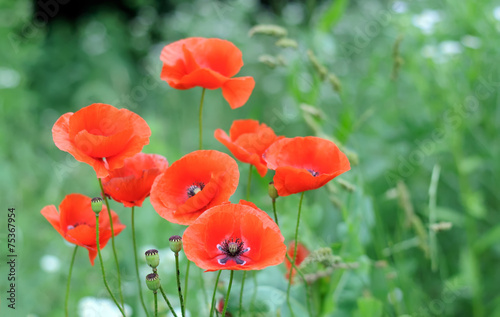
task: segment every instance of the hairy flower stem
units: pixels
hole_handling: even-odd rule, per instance
[[[177,314],[176,314],[174,309],[173,308],[166,295],[162,287],[163,286],[160,286],[160,290],[163,297],[168,306],[171,311],[173,316],[176,317],[177,317]]]
[[[242,279],[241,289],[240,291],[239,308],[239,312],[238,316],[241,317],[242,309],[243,296],[245,280],[247,272],[248,271],[244,271]]]
[[[204,97],[206,89],[207,88],[203,88],[200,102],[199,113],[199,150],[203,149],[202,148],[202,113]]]
[[[178,289],[179,298],[181,307],[181,313],[183,317],[185,316],[185,304],[183,298],[181,287],[180,279],[179,260],[179,253],[177,252],[175,252],[176,272],[176,277]]]
[[[70,287],[70,283],[72,274],[72,271],[76,255],[78,247],[78,245],[76,245],[74,249],[71,261],[68,275],[68,279],[67,283],[65,301],[65,313],[66,317],[70,316],[69,315],[68,312],[68,303]]]
[[[99,215],[96,215],[96,244],[98,252],[103,279],[103,281],[107,290],[115,304],[118,308],[124,317],[125,317],[125,314],[122,308],[119,304],[117,300],[111,291],[107,282],[105,274],[104,266],[103,262],[100,248],[99,235]]]
[[[294,316],[290,301],[290,293],[292,276],[293,266],[295,263],[297,254],[298,240],[298,232],[300,220],[302,201],[303,203],[304,192],[302,192],[300,198],[298,211],[297,222],[295,231],[294,244],[295,242],[294,248],[293,259],[291,262],[292,266],[290,268],[288,285],[287,290],[287,303],[290,310],[292,316]]]
[[[146,316],[150,317],[149,316],[144,300],[142,292],[142,286],[139,274],[138,262],[137,253],[136,239],[135,232],[135,227],[134,216],[135,206],[132,206],[131,211],[131,218],[132,234],[133,248],[135,264],[136,274],[138,284],[138,288],[140,300]]]
[[[215,304],[215,300],[218,283],[220,276],[222,272],[222,270],[219,270],[217,275],[214,288],[211,305],[209,317],[213,317],[212,316],[214,310]]]
[[[274,215],[275,221],[278,226],[279,226],[277,213],[276,210],[276,199],[274,198],[272,198],[272,204]]]
[[[158,315],[158,304],[157,295],[157,291],[155,291],[154,294],[154,299],[155,313],[155,317],[159,316]]]
[[[230,277],[230,279],[227,292],[225,299],[222,315],[222,317],[225,317],[226,315],[226,311],[228,304],[229,297],[233,280],[234,272],[234,270],[231,270]]]
[[[112,215],[111,216],[111,211],[107,197],[105,194],[101,178],[98,178],[102,196],[107,208],[109,219],[111,231],[111,236],[113,253],[116,266],[118,285],[119,294],[122,306],[124,306],[124,301],[122,292],[121,287],[121,276],[120,272],[118,259],[116,251],[115,242],[115,238]]]
[[[189,277],[190,265],[191,261],[187,260],[186,271],[185,279],[184,284],[184,306],[186,306],[187,301],[187,297],[188,281]]]

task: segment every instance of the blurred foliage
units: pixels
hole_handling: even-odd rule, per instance
[[[497,183],[500,174],[498,134],[500,122],[498,44],[500,9],[495,1],[353,1],[295,2],[275,1],[271,11],[259,5],[255,0],[178,2],[169,11],[153,1],[130,0],[137,13],[133,16],[106,7],[70,22],[56,19],[47,26],[41,16],[32,20],[32,1],[1,1],[0,124],[0,196],[5,208],[17,208],[17,308],[13,315],[2,296],[0,311],[2,316],[60,316],[63,312],[65,283],[72,250],[39,213],[44,205],[57,204],[72,191],[95,197],[100,192],[89,168],[53,146],[51,127],[59,116],[99,101],[130,109],[145,118],[152,130],[151,142],[143,151],[165,155],[171,163],[197,147],[197,119],[194,115],[202,90],[176,91],[159,79],[160,68],[159,53],[165,44],[189,36],[218,37],[230,40],[242,50],[245,64],[240,74],[256,78],[256,88],[246,106],[230,111],[219,90],[206,93],[204,119],[205,148],[228,151],[211,136],[217,127],[227,131],[234,119],[255,118],[271,126],[278,134],[290,137],[314,134],[337,141],[349,155],[353,169],[324,188],[306,194],[299,240],[311,250],[329,247],[343,262],[357,265],[334,268],[331,274],[314,280],[311,302],[318,316],[500,316],[500,270],[500,219]],[[158,248],[163,259],[159,271],[170,299],[175,300],[174,270],[167,237],[182,233],[183,227],[169,224],[157,215],[147,201],[137,214],[139,249]],[[257,290],[250,276],[245,285],[245,313],[249,316],[289,316],[284,295],[286,284],[283,265],[256,272]],[[89,265],[86,251],[80,250],[76,258],[69,307],[76,312],[79,299],[86,296],[107,297],[98,269]],[[216,275],[192,267],[187,307],[192,316],[205,316]],[[125,282],[126,303],[141,317],[135,286],[129,229],[116,240]],[[298,196],[277,199],[281,230],[288,242],[293,237]],[[278,38],[262,34],[247,35],[250,29],[259,24],[279,25],[287,30],[287,38],[298,45],[277,44]],[[252,200],[265,211],[272,210],[266,192],[272,173],[261,179],[254,177]],[[299,282],[292,289],[294,312],[305,317],[305,289]],[[432,169],[438,164],[441,168],[435,194],[436,206],[429,202]],[[235,313],[241,276],[237,274],[228,308]],[[451,230],[431,232],[431,220],[452,222]],[[6,261],[4,246],[7,216],[1,218],[0,234],[2,263]],[[128,226],[130,211],[115,203],[111,206]],[[0,266],[1,291],[5,296],[7,265]],[[241,184],[232,202],[244,197],[246,177],[241,177]],[[225,292],[229,275],[222,274],[219,297]],[[435,250],[436,271],[431,268],[431,254],[424,250]],[[47,256],[56,257],[58,265],[46,266]],[[241,175],[246,175],[249,167],[240,163]],[[112,263],[108,260],[107,268],[112,276]],[[111,260],[108,247],[103,255]],[[142,259],[142,273],[148,271]]]

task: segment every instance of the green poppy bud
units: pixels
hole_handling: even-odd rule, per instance
[[[103,202],[102,198],[98,197],[95,197],[91,199],[91,207],[92,209],[96,214],[97,215],[101,212],[102,208]]]
[[[154,269],[159,265],[160,260],[158,252],[158,250],[154,249],[150,249],[145,252],[146,261],[149,266]]]
[[[177,253],[182,250],[182,237],[178,236],[179,235],[174,235],[169,238],[169,243],[170,247],[173,252]]]
[[[274,182],[271,182],[269,183],[268,192],[269,195],[273,200],[279,197],[278,193],[274,185]]]
[[[151,273],[146,276],[146,281],[147,287],[151,290],[156,293],[157,290],[161,287],[159,275],[155,273]]]

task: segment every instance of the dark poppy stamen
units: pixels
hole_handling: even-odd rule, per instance
[[[251,248],[244,248],[244,243],[239,238],[235,239],[231,238],[232,239],[227,239],[222,242],[222,244],[217,244],[217,248],[224,253],[225,257],[221,259],[218,259],[218,264],[225,265],[228,260],[234,260],[238,265],[243,265],[247,262],[240,258],[241,254],[248,252]]]
[[[319,175],[319,172],[316,171],[311,169],[307,169],[307,170],[311,175],[315,177]]]
[[[205,185],[205,184],[201,182],[196,182],[198,183],[193,183],[187,190],[187,194],[189,199],[190,198],[197,194],[199,192],[204,189]]]

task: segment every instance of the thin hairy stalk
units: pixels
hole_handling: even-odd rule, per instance
[[[185,316],[185,304],[183,298],[181,287],[180,279],[179,260],[179,253],[177,252],[175,252],[176,272],[176,277],[178,289],[179,298],[181,307],[181,313],[183,317]]]
[[[187,300],[187,296],[188,282],[190,269],[190,265],[191,261],[187,260],[186,271],[185,279],[184,284],[184,304],[186,307]]]
[[[134,216],[135,206],[132,206],[131,211],[131,222],[132,230],[131,228],[132,234],[133,248],[135,264],[136,275],[138,284],[138,290],[141,303],[142,306],[146,315],[146,316],[150,317],[149,316],[144,300],[142,290],[142,285],[139,274],[139,268],[137,254],[136,238],[135,233],[135,225]]]
[[[123,295],[121,289],[121,276],[119,266],[118,258],[117,256],[114,236],[115,238],[113,222],[111,211],[107,197],[105,194],[101,179],[99,177],[98,179],[103,199],[104,200],[106,205],[109,218],[110,225],[111,231],[111,236],[113,253],[116,267],[117,275],[118,286],[119,294],[122,306],[124,306],[124,302]]]
[[[101,254],[99,238],[99,215],[96,215],[96,244],[98,252],[99,259],[103,278],[103,281],[107,290],[115,304],[118,308],[124,317],[125,317],[125,314],[122,308],[119,304],[117,300],[111,291],[106,279],[105,273],[104,266]]]
[[[164,299],[166,302],[174,317],[177,317],[177,315],[174,310],[165,293],[162,287],[163,286],[160,286],[160,290]]]
[[[239,312],[238,316],[242,317],[241,316],[242,312],[243,292],[244,294],[244,285],[247,272],[248,271],[244,271],[242,279],[241,289],[240,290],[239,307]]]
[[[305,192],[302,192],[301,195],[299,203],[298,213],[294,240],[294,252],[293,261],[291,261],[292,265],[290,268],[288,285],[287,290],[287,303],[291,313],[293,317],[294,316],[293,309],[292,311],[290,300],[290,293],[292,276],[293,264],[295,264],[297,254],[298,240],[298,232],[300,220],[301,210],[302,203],[304,195]]]
[[[66,317],[70,316],[69,315],[68,312],[68,303],[70,287],[70,283],[72,274],[72,271],[76,255],[78,247],[78,245],[76,245],[73,252],[69,270],[68,277],[67,285],[66,289],[65,304],[65,311]]]
[[[214,288],[211,305],[210,312],[210,313],[209,317],[213,317],[212,316],[214,310],[215,304],[215,300],[218,283],[220,276],[222,272],[222,270],[219,270],[217,275]]]
[[[276,210],[276,200],[274,197],[272,200],[272,204],[274,215],[275,221],[278,226],[279,226],[277,213]]]
[[[158,315],[158,306],[157,293],[155,290],[154,295],[154,299],[155,313],[155,317],[159,316]]]
[[[207,88],[203,88],[200,102],[199,113],[199,150],[203,149],[202,148],[202,113],[204,97],[206,89]]]
[[[228,304],[229,297],[232,285],[234,273],[234,270],[231,270],[230,279],[227,292],[225,299],[224,306],[222,314],[222,317],[225,317],[226,315],[226,311]]]

